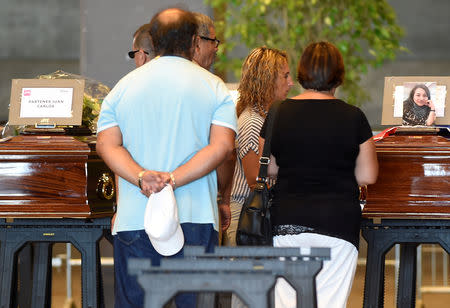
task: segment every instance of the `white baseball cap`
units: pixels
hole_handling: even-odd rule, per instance
[[[167,184],[160,192],[151,194],[148,200],[145,212],[144,223],[144,228],[153,246],[158,253],[164,256],[170,256],[175,254],[181,250],[184,244],[184,235],[179,222],[177,205],[172,186]]]

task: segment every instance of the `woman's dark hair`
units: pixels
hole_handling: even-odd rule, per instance
[[[162,11],[154,16],[150,22],[150,34],[152,38],[153,46],[156,54],[161,56],[170,55],[182,55],[192,60],[193,53],[193,38],[197,31],[197,23],[194,13],[177,8]]]
[[[413,87],[409,95],[409,101],[410,99],[413,103],[414,101],[414,95],[417,89],[420,88],[424,90],[425,91],[428,98],[429,99],[431,98],[429,89],[426,85],[422,84],[417,84],[417,85]]]
[[[344,79],[345,72],[343,60],[342,56],[338,49],[331,43],[322,41],[322,42],[313,43],[307,46],[300,59],[297,70],[297,79],[304,89],[313,89],[319,91],[328,91],[341,85]]]

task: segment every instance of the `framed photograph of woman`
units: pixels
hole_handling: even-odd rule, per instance
[[[447,90],[450,86],[450,77],[436,77],[428,76],[424,77],[418,76],[407,76],[403,77],[385,77],[385,82],[382,117],[382,125],[424,126],[445,125],[450,125],[450,113],[446,109],[448,102]]]

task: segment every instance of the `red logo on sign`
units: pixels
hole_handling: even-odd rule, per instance
[[[24,91],[23,95],[26,96],[30,96],[31,94],[31,90],[27,89],[29,90],[24,90]]]

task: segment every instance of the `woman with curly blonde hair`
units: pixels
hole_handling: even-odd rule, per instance
[[[251,51],[243,63],[241,80],[238,88],[239,94],[237,105],[237,116],[239,117],[246,108],[250,107],[256,112],[265,118],[269,108],[272,103],[277,100],[281,100],[285,99],[290,88],[293,84],[289,69],[287,56],[285,52],[275,49],[264,47],[259,47]]]
[[[259,134],[271,104],[276,101],[285,99],[293,83],[289,69],[287,56],[285,52],[275,49],[264,47],[259,47],[251,51],[243,63],[241,80],[238,88],[239,96],[237,104],[238,126],[238,132],[236,144],[237,159],[234,173],[230,204],[231,212],[231,223],[224,236],[224,245],[235,246],[236,242],[235,238],[237,225],[242,206],[246,198],[255,184],[259,168]]]

